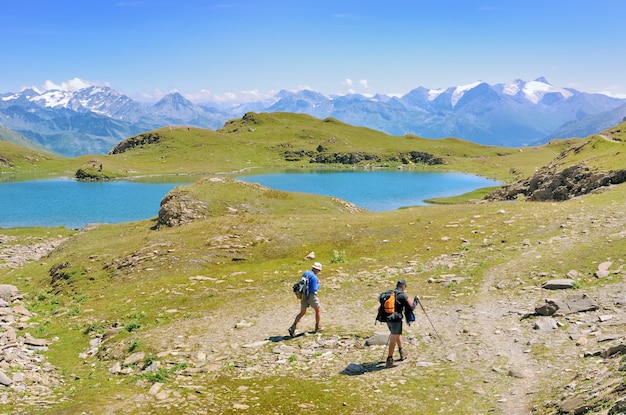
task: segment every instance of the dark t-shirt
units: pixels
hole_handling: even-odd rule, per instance
[[[405,314],[413,308],[409,301],[407,294],[401,290],[397,289],[394,290],[396,297],[396,304],[394,316],[393,314],[391,318],[388,318],[388,321],[401,321],[404,317]]]
[[[380,313],[384,314],[383,310],[379,310],[379,315],[377,318],[378,321],[399,321],[401,322],[404,317],[410,314],[412,315],[415,305],[412,304],[408,297],[406,293],[399,289],[394,290],[396,300],[395,303],[395,313],[388,316],[386,318],[382,317]]]

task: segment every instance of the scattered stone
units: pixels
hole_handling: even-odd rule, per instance
[[[608,271],[612,265],[613,264],[611,261],[607,261],[598,265],[598,271]]]
[[[533,329],[541,331],[548,331],[553,330],[558,328],[558,324],[557,323],[554,319],[550,318],[539,318],[534,321],[533,325]]]
[[[145,359],[145,353],[143,352],[138,352],[134,353],[129,356],[123,361],[122,366],[128,366],[136,363]]]
[[[233,409],[238,410],[245,410],[249,409],[249,406],[245,404],[244,404],[237,403],[233,404]]]
[[[566,400],[559,405],[560,409],[559,413],[568,414],[583,414],[587,412],[589,408],[586,404],[584,398],[577,396]]]
[[[610,334],[606,335],[603,335],[597,338],[597,342],[599,343],[621,339],[624,336],[617,334]]]
[[[12,301],[20,296],[19,290],[15,286],[6,284],[0,284],[0,299],[1,299],[8,303],[11,303]]]
[[[562,279],[558,280],[553,280],[545,282],[542,286],[542,288],[550,290],[566,289],[570,289],[574,288],[575,284],[575,281],[571,279]]]
[[[56,368],[45,361],[45,355],[38,351],[46,351],[51,341],[44,339],[35,338],[27,333],[22,337],[18,335],[18,331],[34,327],[29,322],[32,313],[19,303],[23,296],[15,286],[3,284],[0,288],[0,297],[3,305],[0,309],[0,385],[3,394],[0,398],[0,403],[14,402],[17,396],[21,406],[31,408],[35,405],[41,405],[41,402],[53,403],[55,391],[64,380]],[[6,368],[10,370],[10,376],[5,373]]]
[[[150,387],[149,392],[150,395],[156,396],[160,391],[163,386],[163,383],[157,382]]]
[[[0,385],[6,386],[10,386],[13,382],[13,380],[3,372],[1,370],[0,372]]]
[[[109,372],[112,374],[116,374],[121,373],[122,367],[120,362],[115,362],[113,366],[109,369]]]
[[[581,294],[579,295],[573,295],[568,297],[564,300],[554,300],[546,299],[544,304],[535,308],[535,314],[545,316],[558,315],[564,315],[587,311],[594,311],[599,308],[598,304],[587,296],[586,294]]]
[[[609,276],[610,274],[611,273],[607,270],[599,270],[594,273],[594,275],[598,278],[605,278]]]
[[[521,378],[526,378],[526,374],[516,369],[510,369],[507,375],[510,377],[518,378],[523,379]]]
[[[203,276],[193,276],[188,278],[191,280],[194,281],[216,281],[217,279],[218,278]]]
[[[626,353],[626,345],[622,344],[619,344],[619,345],[611,347],[601,352],[600,351],[600,356],[604,358],[607,358],[613,356],[617,354],[622,354]]]
[[[264,341],[260,341],[252,343],[245,344],[241,347],[248,348],[255,348],[263,346],[268,343],[269,343],[269,340],[262,340]]]
[[[235,326],[236,329],[247,328],[252,326],[253,324],[252,322],[248,322],[244,320],[240,320]]]
[[[383,334],[377,333],[365,340],[365,345],[368,346],[380,345],[384,346],[387,345],[389,338],[389,334]]]

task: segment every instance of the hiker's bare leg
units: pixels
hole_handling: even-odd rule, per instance
[[[315,309],[314,307],[315,313],[316,328],[320,328],[321,327],[320,323],[321,319],[321,307],[316,307]]]
[[[396,345],[399,344],[399,347],[401,347],[401,340],[400,335],[396,334],[390,334],[389,349],[388,357],[392,357],[395,350]]]
[[[301,308],[300,314],[296,315],[294,322],[292,326],[295,327],[303,316],[304,316],[307,310],[306,308]]]

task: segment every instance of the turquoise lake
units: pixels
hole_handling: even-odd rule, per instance
[[[135,181],[81,182],[70,179],[55,179],[0,183],[0,228],[25,227],[29,226],[79,228],[91,223],[118,223],[149,219],[157,216],[162,198],[175,187],[188,184],[198,178],[169,183],[141,182]],[[240,180],[257,183],[278,190],[293,191],[339,197],[371,211],[387,211],[409,206],[424,205],[426,199],[459,195],[480,188],[499,185],[496,181],[470,175],[454,173],[441,173],[370,171],[364,172],[287,172],[270,174],[239,176]]]
[[[411,206],[427,205],[426,200],[434,198],[456,196],[481,188],[500,185],[499,182],[472,175],[457,173],[411,172],[397,171],[317,172],[290,172],[243,176],[240,180],[257,183],[270,188],[278,190],[303,192],[337,197],[351,202],[365,209],[372,211],[386,211]]]

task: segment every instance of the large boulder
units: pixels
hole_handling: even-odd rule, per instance
[[[16,286],[5,284],[0,284],[0,298],[8,303],[10,303],[14,300],[20,298],[21,298],[21,294],[17,288]]]

